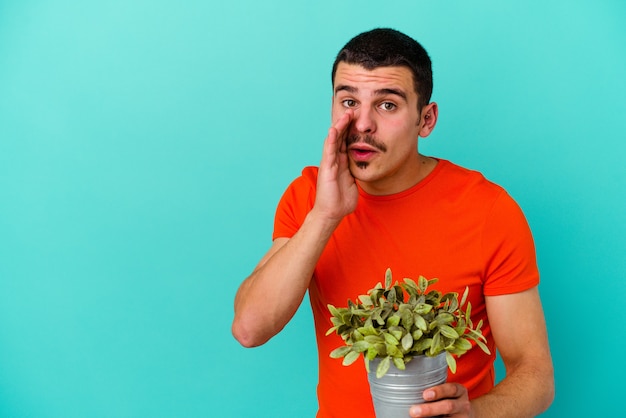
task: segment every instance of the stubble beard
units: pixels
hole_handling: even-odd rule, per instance
[[[378,141],[371,135],[367,134],[363,135],[355,134],[357,135],[350,135],[346,140],[346,146],[349,146],[355,143],[362,142],[375,148],[383,153],[387,151],[387,148],[385,144]],[[357,168],[363,170],[367,169],[370,164],[369,162],[362,161],[353,162]]]

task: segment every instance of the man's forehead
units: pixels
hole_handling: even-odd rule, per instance
[[[352,64],[340,62],[337,67],[333,85],[335,93],[339,89],[344,90],[355,91],[372,88],[378,90],[386,88],[392,88],[395,90],[402,90],[409,94],[414,90],[414,83],[412,74],[410,70],[403,66],[391,66],[377,67],[371,70],[357,64]]]

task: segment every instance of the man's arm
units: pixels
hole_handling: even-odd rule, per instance
[[[291,239],[278,238],[253,272],[241,285],[235,298],[235,316],[232,327],[233,336],[245,347],[252,347],[262,345],[281,330],[295,314],[307,290],[316,263],[330,235],[334,229],[333,225],[316,219],[312,216],[308,216],[298,232]]]
[[[233,336],[244,346],[251,347],[263,344],[280,331],[294,315],[302,301],[308,287],[316,264],[331,235],[341,220],[355,209],[358,197],[358,192],[355,181],[349,171],[346,151],[345,138],[353,113],[348,110],[330,129],[324,145],[322,158],[318,172],[316,199],[313,207],[306,217],[301,227],[291,239],[278,238],[253,272],[240,286],[235,299],[235,316],[232,327]]]
[[[510,295],[486,297],[486,304],[493,337],[506,368],[506,376],[490,393],[472,402],[477,417],[494,417],[498,416],[517,417],[529,417],[538,415],[549,407],[554,397],[554,379],[553,368],[543,311],[537,287],[524,292]]]
[[[537,287],[515,294],[486,297],[487,312],[494,340],[506,368],[506,377],[487,394],[469,402],[466,388],[456,383],[449,383],[429,389],[424,393],[424,398],[433,402],[411,407],[411,417],[429,417],[443,414],[453,417],[493,418],[500,417],[534,417],[547,409],[554,398],[554,382],[553,369],[544,317]]]

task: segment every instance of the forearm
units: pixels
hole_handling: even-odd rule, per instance
[[[506,377],[487,394],[472,401],[475,417],[534,417],[547,409],[554,398],[554,382],[553,369],[544,317],[537,287],[515,294],[485,297],[492,334],[506,368]]]
[[[262,261],[252,274],[243,282],[235,298],[235,316],[232,329],[234,337],[243,345],[247,347],[257,346],[263,344],[280,331],[295,314],[308,288],[316,264],[338,222],[318,215],[315,211],[311,211],[296,234],[274,253]]]
[[[532,365],[520,366],[513,370],[487,394],[471,401],[474,418],[498,418],[502,417],[515,418],[535,417],[546,410],[552,402],[554,395],[554,384],[553,371],[551,367],[539,368]],[[538,361],[537,364],[547,364],[543,361]]]

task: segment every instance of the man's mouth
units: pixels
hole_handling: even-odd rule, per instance
[[[356,162],[368,162],[375,157],[378,153],[382,153],[386,152],[386,146],[382,143],[378,142],[375,138],[370,135],[355,135],[348,137],[346,142],[348,147],[348,153],[351,159]]]
[[[367,161],[374,157],[379,151],[378,151],[371,147],[367,146],[363,146],[360,144],[354,144],[348,148],[348,152],[350,157],[355,161]]]
[[[382,152],[386,152],[387,148],[386,148],[385,144],[380,142],[370,135],[352,135],[347,138],[346,143],[349,149],[356,149],[365,151]]]

